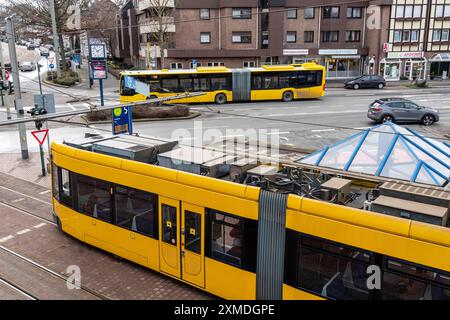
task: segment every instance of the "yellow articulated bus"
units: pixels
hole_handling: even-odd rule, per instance
[[[148,97],[139,93],[133,88],[126,87],[136,80],[150,85],[151,98],[158,98],[169,97],[180,93],[201,91],[207,93],[203,96],[174,101],[174,103],[210,103],[223,104],[230,102],[262,101],[269,100],[281,100],[287,102],[297,99],[319,98],[325,95],[325,67],[313,63],[306,63],[299,65],[285,65],[263,66],[258,68],[231,69],[224,67],[200,67],[193,69],[156,70],[130,71],[121,73],[120,86],[120,99],[122,103],[145,101]],[[130,82],[127,78],[132,78]]]
[[[342,205],[291,194],[277,193],[246,184],[164,167],[159,164],[141,162],[64,144],[53,143],[51,152],[53,203],[56,223],[62,231],[84,242],[220,297],[228,299],[355,299],[362,300],[395,299],[430,300],[450,299],[450,229],[412,220],[352,208]]]

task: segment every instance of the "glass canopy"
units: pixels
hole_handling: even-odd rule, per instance
[[[425,137],[410,129],[401,127],[389,122],[353,135],[341,141],[314,153],[298,161],[300,163],[325,167],[346,171],[361,173],[438,186],[444,186],[450,179],[450,145],[446,142],[442,142]]]

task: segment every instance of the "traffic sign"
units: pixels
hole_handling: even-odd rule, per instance
[[[55,65],[54,67],[54,64],[50,64],[49,67],[50,69],[54,69]]]
[[[41,146],[44,143],[48,135],[49,130],[47,129],[43,129],[45,130],[40,130],[31,132],[31,133],[34,137],[39,143]]]
[[[49,63],[53,63],[54,59],[54,57],[49,57],[48,60]]]
[[[130,136],[133,132],[132,119],[132,107],[120,107],[112,110],[112,133],[115,135],[125,133],[129,132]]]

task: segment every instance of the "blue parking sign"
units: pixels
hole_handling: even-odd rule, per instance
[[[129,132],[130,136],[133,132],[132,119],[132,107],[120,107],[112,110],[112,131],[113,135],[116,135]]]

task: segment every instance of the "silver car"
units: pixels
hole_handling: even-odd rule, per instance
[[[376,99],[369,107],[367,117],[380,123],[391,121],[392,122],[419,122],[426,126],[432,125],[435,122],[439,122],[439,111],[428,107],[420,106],[409,100],[401,98],[387,98],[383,99]]]
[[[37,67],[35,63],[33,62],[24,62],[19,66],[19,70],[23,72],[26,71],[32,71],[36,70]]]

